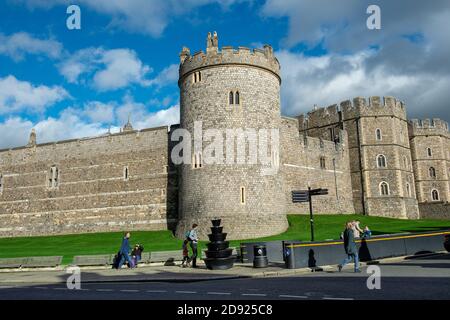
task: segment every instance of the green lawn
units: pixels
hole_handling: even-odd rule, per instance
[[[103,233],[71,235],[40,237],[6,238],[0,239],[0,258],[11,257],[58,255],[64,256],[63,263],[70,263],[74,255],[102,254],[115,253],[120,247],[122,233]],[[360,219],[362,227],[368,224],[374,235],[405,232],[432,231],[444,229],[450,229],[450,221],[436,220],[404,220],[374,217],[367,217],[359,215],[316,215],[315,220],[315,240],[338,239],[346,221],[354,219]],[[131,243],[142,243],[146,251],[171,250],[181,250],[181,241],[173,237],[170,231],[136,231],[132,233]],[[288,215],[289,229],[284,233],[274,236],[258,239],[254,239],[251,241],[272,240],[299,240],[308,241],[310,237],[309,216],[299,215]],[[239,246],[239,243],[246,240],[231,241],[231,246]],[[204,247],[206,242],[201,242],[199,248]]]

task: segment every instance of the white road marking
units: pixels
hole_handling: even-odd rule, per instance
[[[265,294],[258,294],[254,293],[256,294],[248,293],[244,293],[240,295],[245,296],[268,296]]]
[[[139,292],[139,290],[130,290],[132,289],[128,290],[124,289],[125,290],[119,290],[122,292]]]
[[[328,300],[355,300],[352,298],[347,298],[331,297],[324,297],[321,299]]]
[[[168,291],[166,290],[148,290],[145,292],[152,293],[165,293]]]
[[[111,292],[114,290],[110,289],[96,289],[96,291],[101,292]]]
[[[305,296],[291,295],[279,295],[279,297],[284,298],[297,298],[306,299],[309,297]]]
[[[69,290],[66,288],[52,288],[55,290]]]
[[[9,289],[14,288],[14,286],[0,286],[0,289]]]
[[[194,291],[175,291],[176,293],[189,294],[194,294],[198,292]]]
[[[231,295],[231,293],[227,292],[207,292],[207,294],[212,295]]]

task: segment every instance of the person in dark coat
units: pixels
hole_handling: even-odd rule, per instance
[[[339,272],[342,270],[343,266],[350,262],[354,259],[354,271],[357,272],[361,272],[359,268],[359,263],[358,250],[355,242],[355,238],[353,229],[353,225],[351,222],[347,223],[346,228],[343,235],[344,241],[344,248],[347,256],[343,261],[342,263],[338,265],[338,268]]]
[[[129,232],[127,232],[122,240],[121,249],[120,247],[119,253],[121,258],[118,266],[118,269],[120,269],[125,262],[126,260],[131,268],[133,265],[133,263],[129,255],[130,249],[129,240],[130,236],[131,236]]]

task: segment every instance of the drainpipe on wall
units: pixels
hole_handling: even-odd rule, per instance
[[[360,170],[361,188],[361,201],[362,205],[363,215],[366,215],[365,198],[365,183],[363,169],[362,152],[361,148],[360,129],[360,121],[361,117],[356,118],[356,131],[357,135],[358,151]]]

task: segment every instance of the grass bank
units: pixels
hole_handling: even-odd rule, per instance
[[[34,237],[6,238],[0,239],[0,258],[34,256],[49,256],[62,255],[64,264],[70,263],[74,255],[106,254],[115,253],[120,246],[122,233],[117,232],[103,233]],[[436,220],[405,220],[354,215],[316,215],[315,220],[315,240],[338,239],[346,221],[359,218],[362,226],[368,225],[372,231],[374,235],[407,232],[433,231],[445,229],[450,229],[450,221]],[[140,243],[144,245],[146,251],[181,250],[181,240],[175,238],[170,231],[133,231],[131,243]],[[309,241],[310,235],[309,216],[299,215],[288,215],[289,227],[287,231],[278,235],[257,239],[251,241],[288,240],[298,240]],[[231,241],[231,246],[239,246],[240,242],[250,239]],[[200,242],[199,248],[203,248],[206,242]],[[226,233],[226,225],[223,229]]]

